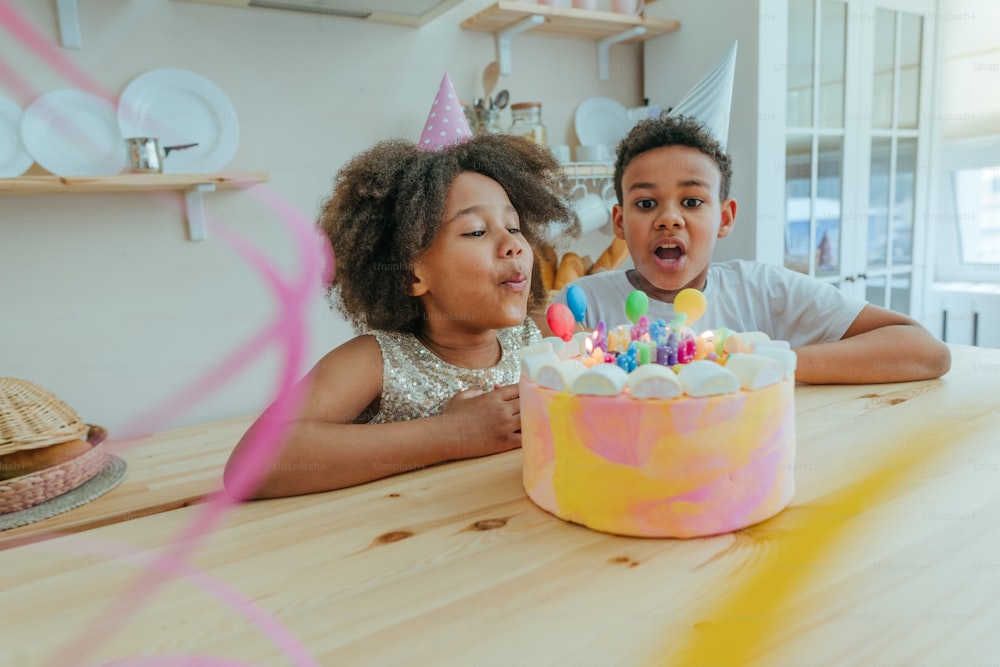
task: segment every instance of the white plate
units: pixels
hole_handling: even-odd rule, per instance
[[[118,130],[114,105],[107,100],[82,91],[66,89],[49,92],[36,99],[24,112],[21,122],[21,136],[25,147],[32,158],[42,167],[53,174],[64,177],[118,174],[123,170],[127,162],[125,145]]]
[[[130,82],[121,95],[118,108],[118,124],[123,137],[149,137],[158,139],[162,147],[195,143],[199,146],[170,153],[163,161],[163,172],[168,173],[209,173],[217,171],[230,162],[239,144],[240,128],[238,118],[231,102],[218,86],[203,76],[187,70],[165,68],[146,72]]]
[[[574,120],[576,133],[581,145],[590,145],[601,144],[609,146],[613,152],[618,143],[624,138],[632,126],[627,109],[617,101],[606,97],[595,96],[587,98],[580,103],[576,110]]]
[[[33,163],[33,159],[23,146],[20,127],[23,111],[16,103],[5,97],[0,96],[0,177],[16,177],[22,175]]]

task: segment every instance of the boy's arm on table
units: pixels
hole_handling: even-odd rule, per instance
[[[382,394],[382,360],[379,346],[373,336],[360,336],[329,352],[302,381],[302,404],[282,424],[284,431],[280,453],[268,465],[268,471],[259,487],[249,495],[254,498],[284,497],[342,488],[450,460],[490,454],[520,447],[520,423],[517,384],[483,394],[478,390],[462,392],[451,399],[444,413],[436,417],[386,424],[353,423],[371,418],[366,412]],[[253,436],[269,422],[276,423],[274,404],[259,417],[241,439],[227,463],[224,480],[231,490],[235,464]]]
[[[940,377],[950,369],[950,352],[947,346],[933,336],[915,320],[896,312],[867,304],[839,341],[807,345],[795,349],[797,356],[796,381],[815,384],[859,384],[908,381]]]

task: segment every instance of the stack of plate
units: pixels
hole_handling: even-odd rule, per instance
[[[15,102],[4,97],[0,97],[0,177],[16,177],[24,173],[33,164],[33,158],[26,150],[21,140],[20,126],[23,114],[22,110]]]
[[[239,144],[240,132],[239,120],[231,102],[218,86],[203,76],[186,70],[166,68],[151,71],[141,75],[128,84],[119,101],[118,110],[118,125],[122,138],[143,137],[157,138],[162,147],[198,143],[195,147],[172,153],[163,162],[163,172],[168,173],[211,173],[219,170],[231,160]]]
[[[220,170],[231,160],[239,144],[240,129],[238,117],[229,99],[213,82],[195,72],[166,68],[146,72],[129,83],[118,102],[77,90],[57,90],[42,95],[23,111],[12,101],[0,97],[0,177],[14,177],[22,174],[35,162],[53,174],[66,177],[107,175],[121,173],[127,165],[125,138],[140,137],[158,138],[161,146],[197,143],[196,147],[173,153],[163,163],[164,173],[210,173]]]
[[[609,147],[612,151],[631,129],[633,123],[626,108],[614,99],[598,96],[585,98],[578,106],[574,116],[574,125],[577,136],[581,145],[603,145]]]

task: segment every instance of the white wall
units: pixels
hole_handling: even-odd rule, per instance
[[[667,107],[677,102],[729,48],[734,40],[739,41],[727,149],[732,156],[733,174],[731,194],[738,202],[737,222],[731,235],[717,244],[713,259],[720,261],[736,258],[758,259],[756,250],[758,161],[757,139],[758,111],[758,22],[761,10],[757,1],[703,0],[694,3],[689,0],[660,0],[647,8],[647,15],[659,18],[673,18],[681,21],[681,28],[672,39],[661,39],[645,43],[645,93],[652,103]],[[726,25],[720,29],[719,20],[726,20]]]
[[[939,39],[942,57],[940,110],[942,135],[945,140],[960,139],[1000,134],[1000,8],[1000,4],[993,0],[944,0],[939,23],[940,29]]]
[[[154,197],[138,194],[0,197],[0,374],[28,379],[46,387],[76,408],[87,422],[102,424],[121,437],[137,419],[192,383],[269,322],[277,309],[262,280],[216,235],[201,243],[189,242],[176,207],[180,196]],[[463,99],[478,94],[482,68],[495,57],[493,35],[459,29],[460,22],[491,3],[487,0],[468,0],[420,29],[298,13],[158,1],[104,0],[79,3],[83,48],[59,52],[105,89],[117,95],[137,75],[163,66],[189,69],[208,77],[224,90],[239,113],[242,142],[228,169],[271,172],[270,187],[312,220],[338,168],[352,155],[381,139],[396,136],[417,139],[443,72],[448,71]],[[577,102],[591,95],[607,95],[630,107],[641,103],[641,46],[621,44],[611,48],[612,81],[598,81],[595,43],[525,34],[514,39],[513,73],[499,82],[511,91],[511,100],[541,100],[552,143],[576,143],[571,121]],[[246,238],[288,275],[295,269],[296,255],[282,222],[247,194],[226,190],[205,197],[206,213]],[[279,362],[273,346],[267,355],[191,411],[137,426],[142,431],[256,412],[270,400]],[[51,69],[6,32],[0,36],[0,59],[32,87],[30,100],[0,80],[0,93],[26,107],[35,96],[55,89],[80,87]],[[327,351],[352,335],[348,326],[317,293],[308,314],[309,343],[304,370]],[[48,40],[59,43],[54,1],[14,0],[10,4]],[[603,236],[589,243],[606,244]]]

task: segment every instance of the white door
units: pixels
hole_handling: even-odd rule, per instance
[[[647,13],[681,20],[681,30],[645,42],[645,90],[652,103],[666,105],[679,98],[707,66],[737,38],[739,47],[728,148],[734,159],[734,193],[740,205],[734,241],[717,245],[718,259],[741,256],[784,265],[830,283],[877,304],[921,316],[913,306],[920,303],[922,280],[913,281],[913,271],[922,269],[925,244],[929,145],[933,72],[933,29],[938,0],[701,0],[660,0],[647,6]]]
[[[785,185],[786,189],[785,266],[835,284],[875,304],[905,313],[913,313],[922,281],[914,282],[915,257],[921,257],[927,224],[916,224],[925,219],[931,120],[930,107],[933,57],[933,21],[926,18],[936,12],[937,0],[788,0],[788,18],[785,141]]]

